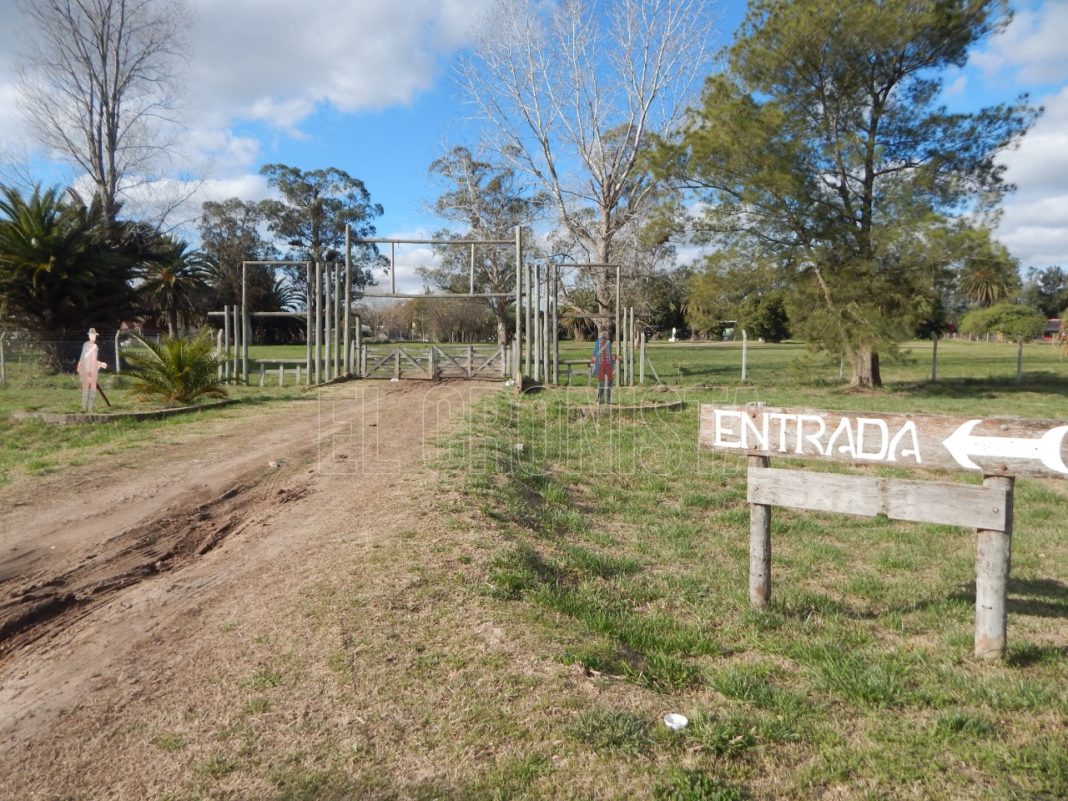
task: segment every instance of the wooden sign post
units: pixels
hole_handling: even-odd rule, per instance
[[[1011,557],[1014,475],[1068,478],[1068,424],[1010,418],[971,419],[924,415],[846,413],[770,407],[753,403],[746,406],[701,405],[700,448],[748,455],[748,500],[750,504],[750,600],[753,607],[766,608],[771,596],[771,508],[775,505],[822,511],[969,527],[977,530],[975,655],[985,658],[1003,658],[1006,644],[1006,594]],[[961,470],[984,475],[982,486],[776,469],[769,467],[771,456],[905,467]]]

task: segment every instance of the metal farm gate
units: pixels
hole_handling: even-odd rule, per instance
[[[452,378],[503,380],[508,374],[509,348],[494,345],[468,346],[408,345],[364,346],[360,353],[360,374],[365,378],[393,378],[438,380]]]

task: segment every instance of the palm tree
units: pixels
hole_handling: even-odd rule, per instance
[[[117,247],[113,239],[119,230],[102,223],[98,204],[84,205],[76,195],[63,196],[57,188],[42,191],[38,185],[28,198],[12,187],[0,187],[0,304],[14,324],[38,337],[45,352],[45,362],[54,369],[68,369],[76,358],[86,330],[93,326],[105,332],[130,312],[133,299],[130,283],[135,262],[125,247]]]
[[[213,263],[212,257],[202,251],[191,249],[189,243],[164,236],[158,256],[143,265],[143,282],[140,287],[141,295],[148,303],[166,314],[168,325],[168,335],[172,338],[177,335],[179,314],[189,315],[202,307],[208,296],[209,289],[205,279]]]
[[[130,364],[129,372],[134,378],[134,391],[141,400],[157,399],[169,403],[191,404],[203,397],[226,397],[225,390],[219,385],[217,375],[218,364],[210,331],[202,330],[192,338],[164,338],[157,346],[133,334],[146,351],[131,353],[126,357]]]

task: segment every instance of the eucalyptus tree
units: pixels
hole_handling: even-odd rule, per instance
[[[912,334],[921,300],[945,283],[944,267],[954,260],[941,251],[961,214],[981,223],[1011,187],[1005,180],[997,154],[1017,142],[1037,116],[1024,95],[1013,103],[954,114],[939,103],[946,69],[964,65],[970,49],[1005,27],[1010,15],[1002,0],[755,0],[727,53],[727,70],[710,78],[679,140],[659,150],[658,170],[701,192],[706,203],[697,225],[704,237],[735,257],[737,266],[770,262],[790,281],[790,326],[813,345],[848,357],[853,386],[879,385],[878,353]]]
[[[545,196],[533,194],[512,168],[499,166],[474,156],[468,148],[460,146],[434,161],[429,173],[441,183],[443,192],[435,199],[433,209],[436,214],[461,226],[461,231],[442,230],[436,233],[435,238],[464,240],[513,239],[516,226],[531,225],[537,218],[546,201]],[[439,265],[421,270],[424,278],[440,289],[452,292],[469,292],[473,273],[474,292],[488,295],[514,292],[516,278],[515,247],[483,246],[472,248],[445,245],[436,247]],[[507,345],[510,328],[508,314],[510,297],[480,297],[478,301],[491,310],[495,320],[498,345]]]
[[[330,168],[305,171],[282,164],[263,165],[260,172],[281,198],[263,201],[260,206],[269,230],[279,242],[291,248],[289,258],[321,262],[330,250],[340,253],[344,251],[346,225],[351,231],[353,238],[368,238],[376,235],[374,220],[384,212],[381,204],[373,202],[363,181],[338,168]],[[372,270],[383,265],[376,246],[368,245],[354,248],[353,288],[360,289],[374,282]],[[303,287],[305,282],[303,270],[293,270],[291,276],[294,284]]]

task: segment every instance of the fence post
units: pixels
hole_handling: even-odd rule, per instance
[[[259,386],[264,388],[265,384],[265,365],[261,363],[259,366],[260,368],[260,377]]]
[[[301,365],[298,364],[296,368],[296,386],[300,386],[302,382],[301,381],[302,376],[301,374],[302,372]]]
[[[1006,492],[1006,502],[1004,531],[977,529],[976,587],[975,656],[985,659],[999,659],[1005,656],[1007,623],[1006,612],[1007,586],[1011,563],[1011,541],[1013,522],[1013,500],[1014,478],[1010,476],[984,476],[983,485]]]
[[[8,332],[4,331],[0,333],[0,384],[6,384],[6,358],[4,341]]]
[[[284,369],[285,369],[283,364],[279,364],[278,373],[278,387],[284,387]]]
[[[752,607],[765,610],[769,603],[771,595],[771,506],[762,504],[750,504],[750,561],[749,594]],[[748,456],[748,467],[769,467],[770,459],[764,456]]]
[[[747,380],[747,346],[748,342],[747,337],[747,332],[744,328],[742,331],[742,356],[741,377],[741,381],[744,382]]]

